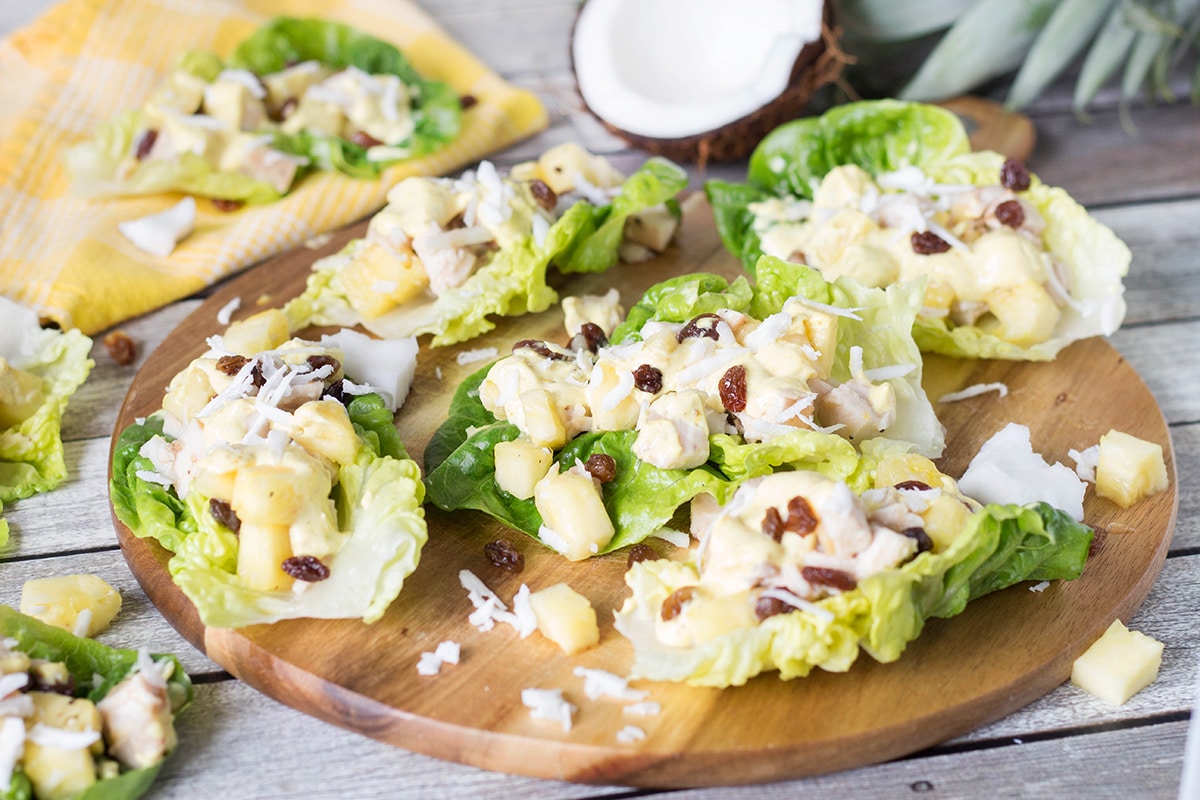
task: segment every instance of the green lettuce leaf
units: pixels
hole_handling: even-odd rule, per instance
[[[141,444],[163,429],[160,414],[123,430],[114,452],[113,476],[110,489],[115,514],[136,536],[153,538],[175,554],[167,565],[172,577],[196,607],[204,624],[214,627],[237,627],[295,617],[379,619],[417,565],[427,534],[421,505],[425,494],[417,464],[409,459],[382,398],[372,394],[355,398],[347,409],[362,446],[353,464],[340,465],[334,495],[339,530],[350,532],[339,551],[328,561],[330,576],[299,595],[290,591],[268,592],[249,589],[236,576],[238,538],[206,513],[209,498],[193,491],[183,503],[174,492],[136,475],[139,470],[153,470],[149,460],[137,454]]]
[[[774,197],[811,199],[822,178],[837,165],[855,164],[873,175],[915,165],[940,184],[998,184],[1003,155],[992,152],[971,153],[967,133],[955,115],[937,106],[891,100],[846,103],[818,117],[797,120],[778,127],[759,144],[749,161],[746,183],[741,185],[712,181],[705,186],[723,244],[753,275],[762,247],[748,204]],[[1050,340],[1025,347],[1013,345],[975,326],[950,326],[946,320],[917,317],[913,333],[921,350],[962,357],[1049,360],[1074,340],[1113,333],[1125,316],[1122,279],[1127,274],[1131,256],[1126,245],[1063,190],[1046,186],[1034,178],[1032,187],[1022,195],[1036,207],[1046,222],[1043,240],[1049,252],[1069,269],[1071,297]]]
[[[43,401],[33,414],[19,423],[0,431],[0,505],[56,488],[67,476],[61,432],[62,418],[70,398],[86,379],[94,363],[89,357],[92,340],[77,330],[62,331],[42,329],[34,312],[0,296],[0,311],[6,319],[0,334],[0,353],[12,366],[40,377]],[[8,525],[0,517],[0,547],[8,541]]]
[[[696,572],[690,564],[662,560],[636,563],[625,576],[633,593],[616,616],[616,628],[633,642],[635,653],[633,676],[711,686],[740,685],[763,671],[778,670],[781,679],[806,676],[814,667],[833,672],[848,671],[861,649],[883,664],[896,660],[923,629],[926,619],[951,617],[962,612],[968,601],[1023,581],[1074,579],[1082,573],[1093,533],[1091,529],[1044,503],[1026,507],[989,505],[974,514],[952,546],[942,553],[926,552],[906,564],[862,580],[855,589],[816,602],[827,618],[802,609],[770,617],[757,626],[741,629],[688,649],[662,645],[654,635],[654,619],[664,599],[677,589],[696,581]]]
[[[0,636],[17,640],[16,649],[35,658],[64,662],[80,689],[87,689],[86,697],[94,702],[99,701],[118,683],[132,672],[139,658],[136,650],[117,650],[90,639],[77,637],[68,632],[19,613],[8,606],[0,605]],[[144,794],[153,782],[161,767],[161,763],[149,767],[126,771],[114,778],[100,781],[78,796],[79,800],[131,800]],[[153,655],[156,662],[167,658],[174,666],[168,681],[168,695],[171,699],[173,712],[177,715],[192,702],[193,690],[189,677],[176,657],[172,655]],[[26,777],[18,770],[8,793],[1,796],[8,800],[32,797],[32,790]]]

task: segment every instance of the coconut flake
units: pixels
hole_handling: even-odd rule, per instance
[[[91,608],[84,608],[78,613],[73,629],[73,634],[77,637],[82,638],[86,638],[92,622],[93,614]]]
[[[808,308],[830,314],[836,316],[859,321],[863,321],[857,312],[865,309],[857,307],[851,308],[843,308],[833,305],[823,303],[806,298],[799,295],[792,299]]]
[[[158,472],[147,470],[135,470],[135,476],[147,482],[169,487],[174,485],[174,482],[169,478]]]
[[[24,687],[28,684],[29,678],[28,674],[24,672],[14,672],[0,676],[0,698],[5,698]]]
[[[26,736],[25,723],[20,717],[10,716],[0,721],[0,790],[6,792],[10,790],[13,771],[24,752],[24,744]]]
[[[1050,586],[1050,581],[1041,581],[1041,582],[1029,587],[1031,592],[1040,593]]]
[[[460,365],[466,365],[495,358],[498,354],[497,348],[493,347],[485,347],[487,348],[472,349],[459,352],[456,356],[456,363]]]
[[[636,716],[654,716],[661,713],[661,703],[655,701],[647,700],[640,702],[634,703],[627,705],[623,708],[623,713],[627,715]]]
[[[100,740],[100,731],[89,729],[78,731],[57,728],[38,722],[30,729],[27,735],[29,741],[43,747],[48,747],[66,750],[81,750]]]
[[[604,697],[637,702],[645,700],[648,696],[648,691],[632,689],[628,685],[628,679],[607,671],[576,666],[573,671],[574,675],[584,678],[584,692],[589,699],[594,700]]]
[[[863,373],[867,379],[873,382],[878,382],[898,379],[908,375],[919,367],[915,364],[897,364],[864,370]]]
[[[811,614],[821,621],[827,624],[833,621],[835,616],[832,612],[807,600],[792,592],[782,588],[769,588],[762,592],[762,596],[779,600],[795,608]],[[809,563],[807,556],[804,562]]]
[[[241,297],[235,297],[219,309],[216,316],[217,322],[222,325],[228,325],[232,318],[233,313],[239,309],[241,304]]]
[[[690,534],[672,529],[667,527],[662,527],[651,534],[652,537],[661,539],[679,548],[687,548],[690,544],[691,539]]]
[[[619,743],[626,744],[630,744],[646,739],[645,731],[640,727],[632,725],[625,725],[616,735],[616,739]]]
[[[1073,470],[1061,464],[1050,465],[1032,449],[1029,428],[1015,423],[1010,423],[984,443],[958,482],[962,493],[983,503],[1014,504],[1023,505],[1043,501],[1063,511],[1079,522],[1083,518],[1083,500],[1086,487]]]
[[[386,407],[393,412],[403,405],[410,390],[417,365],[418,345],[415,337],[379,340],[350,329],[343,329],[334,334],[322,336],[320,344],[326,347],[336,347],[343,352],[343,366],[345,373],[367,384],[383,398]]]
[[[974,384],[956,392],[947,393],[938,398],[938,403],[945,403],[954,402],[975,397],[993,391],[997,392],[1001,398],[1006,397],[1008,393],[1007,385],[1000,382]]]
[[[562,689],[547,689],[527,688],[522,690],[521,694],[522,704],[531,709],[531,717],[561,722],[564,733],[570,731],[572,724],[572,715],[578,708],[563,698]]]
[[[527,585],[523,583],[513,599],[513,614],[516,620],[515,627],[522,639],[527,637],[539,628],[530,600],[531,591]]]
[[[118,223],[118,231],[138,249],[159,258],[169,256],[178,243],[192,232],[195,224],[196,206],[194,198],[188,196],[173,206],[161,212],[136,219]]]
[[[1098,444],[1081,451],[1073,449],[1068,449],[1068,456],[1076,462],[1075,471],[1079,478],[1084,481],[1095,483],[1095,471],[1098,464],[1100,448]]]
[[[448,640],[438,644],[433,652],[422,652],[417,667],[418,674],[424,676],[430,676],[438,674],[443,664],[459,664],[461,651],[459,643]]]

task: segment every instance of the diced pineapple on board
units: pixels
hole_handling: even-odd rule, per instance
[[[595,611],[588,600],[565,583],[559,583],[531,594],[529,600],[542,634],[556,644],[569,656],[599,643],[599,631]]]
[[[1113,705],[1121,705],[1157,678],[1164,645],[1143,633],[1130,630],[1119,619],[1114,621],[1102,636],[1083,654],[1074,663],[1071,675],[1071,683]]]
[[[1096,472],[1096,491],[1099,496],[1112,500],[1122,507],[1127,507],[1143,498],[1163,491],[1169,486],[1162,446],[1115,430],[1111,430],[1101,438]]]
[[[121,595],[99,576],[88,574],[77,574],[36,579],[25,582],[22,588],[20,607],[22,613],[81,636],[94,636],[106,630],[121,607]]]

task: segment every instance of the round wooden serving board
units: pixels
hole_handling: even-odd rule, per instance
[[[1030,427],[1034,448],[1051,461],[1066,461],[1068,449],[1089,447],[1112,427],[1163,444],[1171,480],[1168,491],[1124,509],[1087,493],[1086,521],[1102,532],[1082,578],[1031,593],[1028,583],[979,599],[957,618],[931,621],[898,662],[882,666],[863,654],[847,674],[820,673],[786,682],[766,673],[742,687],[720,690],[637,681],[663,709],[655,716],[630,716],[612,699],[588,700],[576,666],[629,674],[632,650],[612,626],[612,613],[625,599],[625,552],[574,564],[477,512],[447,514],[427,507],[429,540],[417,569],[383,619],[370,627],[357,620],[295,620],[234,630],[205,628],[166,570],[169,553],[114,523],[125,557],[153,603],[188,640],[239,679],[303,712],[407,749],[494,770],[569,781],[660,787],[757,782],[824,773],[882,761],[924,748],[1006,715],[1048,692],[1068,677],[1072,663],[1117,616],[1127,620],[1144,600],[1165,559],[1177,509],[1173,456],[1166,425],[1147,387],[1113,348],[1098,338],[1073,344],[1053,363],[973,362],[931,357],[925,368],[931,398],[975,383],[1003,381],[1011,390],[1004,399],[994,393],[936,407],[950,433],[942,470],[959,476],[984,441],[1011,420]],[[242,300],[237,319],[300,293],[312,262],[365,230],[360,224],[317,248],[285,254],[224,284],[154,352],[136,377],[121,410],[116,431],[159,408],[168,380],[205,349],[205,337],[221,330],[216,313],[235,297]],[[482,634],[467,622],[471,607],[457,577],[464,567],[478,575],[507,602],[524,582],[534,591],[564,580],[592,601],[601,624],[601,644],[571,658],[537,633],[523,640],[506,624]],[[563,341],[560,310],[503,321],[487,336],[453,348],[422,349],[414,388],[396,421],[403,439],[418,462],[458,383],[481,364],[456,364],[457,353],[491,346],[505,353],[516,340],[533,337]],[[563,281],[562,294],[595,293],[615,284],[628,304],[649,286],[672,275],[698,271],[740,275],[740,265],[722,249],[702,197],[688,208],[679,244],[654,261]],[[533,719],[519,696],[526,687],[559,688],[579,708],[569,733],[555,722]],[[417,675],[418,657],[448,639],[461,644],[462,660],[430,678]],[[486,542],[507,539],[526,555],[525,571],[515,575],[495,569],[483,555]],[[635,744],[618,744],[616,733],[632,723],[647,735]]]

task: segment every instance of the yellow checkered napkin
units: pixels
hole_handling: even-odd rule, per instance
[[[404,176],[449,173],[545,128],[548,116],[536,97],[501,80],[408,0],[68,0],[0,44],[0,292],[68,326],[90,334],[194,292],[232,272],[372,213],[385,203],[387,189]],[[182,52],[206,48],[224,57],[266,20],[279,15],[319,17],[343,22],[397,45],[424,76],[445,82],[480,101],[465,113],[459,140],[429,157],[392,166],[377,181],[363,181],[329,173],[310,174],[280,201],[223,214],[206,201],[199,201],[195,231],[166,259],[142,253],[118,233],[117,223],[161,211],[179,201],[179,195],[91,201],[72,194],[62,155],[66,148],[90,136],[99,123],[142,103]]]

